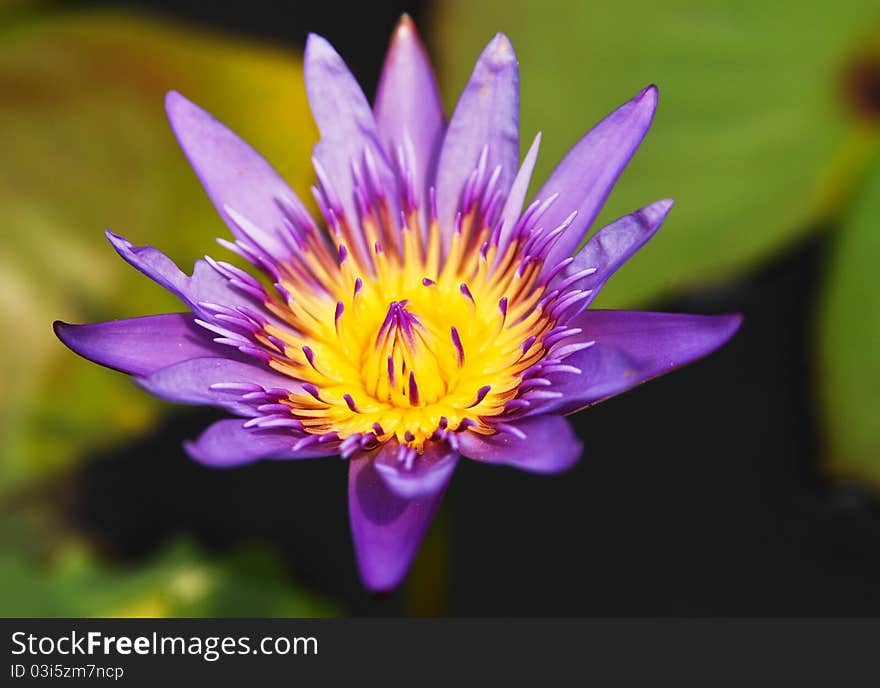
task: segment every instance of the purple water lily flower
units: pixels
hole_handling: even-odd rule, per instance
[[[269,279],[261,281],[230,263],[204,257],[189,277],[155,247],[133,245],[114,233],[107,237],[123,259],[182,299],[185,312],[85,325],[55,324],[58,337],[79,355],[129,374],[147,391],[175,402],[220,406],[238,417],[215,423],[185,448],[195,460],[214,467],[232,467],[259,459],[294,459],[340,455],[348,459],[350,521],[361,577],[370,590],[391,590],[402,580],[461,457],[545,474],[569,469],[581,456],[581,444],[564,417],[707,354],[726,342],[740,325],[739,315],[705,316],[587,309],[608,277],[655,234],[672,206],[671,199],[653,203],[602,228],[574,256],[614,184],[645,135],[654,114],[658,91],[651,85],[601,121],[574,146],[527,206],[524,202],[541,140],[538,135],[519,165],[518,68],[510,41],[499,33],[480,56],[450,120],[446,120],[429,60],[411,21],[405,16],[394,33],[373,108],[341,58],[323,37],[309,36],[304,59],[306,89],[321,138],[313,156],[320,224],[271,166],[228,128],[177,93],[168,94],[166,106],[174,134],[235,240],[219,242],[251,263]]]

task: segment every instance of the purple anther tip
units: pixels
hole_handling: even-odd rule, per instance
[[[455,347],[456,347],[457,353],[458,363],[460,367],[463,364],[465,359],[465,354],[463,346],[457,329],[454,325],[451,328],[451,338]]]
[[[413,372],[411,370],[409,377],[409,400],[411,405],[419,405],[419,392],[415,377]]]

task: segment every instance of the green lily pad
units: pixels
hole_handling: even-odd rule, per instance
[[[315,617],[336,616],[339,612],[332,604],[293,584],[282,572],[279,562],[267,550],[256,548],[244,549],[219,558],[208,558],[190,545],[179,543],[146,562],[135,565],[108,564],[95,559],[85,547],[69,545],[49,561],[36,561],[8,551],[0,554],[0,610],[7,617],[243,617]]]
[[[826,173],[845,137],[846,119],[840,100],[841,69],[868,27],[878,20],[876,3],[869,0],[809,3],[794,0],[693,3],[682,0],[660,3],[642,0],[628,2],[491,0],[475,4],[466,0],[438,0],[432,26],[444,93],[451,97],[463,85],[482,46],[499,29],[509,35],[517,51],[521,70],[523,139],[527,144],[538,129],[545,133],[535,178],[542,180],[572,144],[599,119],[651,82],[660,86],[660,105],[651,131],[614,192],[596,226],[660,198],[673,196],[678,202],[658,237],[611,281],[599,299],[603,306],[625,307],[650,302],[674,292],[726,278],[785,248],[815,226],[830,197],[841,196]]]
[[[3,164],[0,168],[0,203],[4,211],[4,248],[0,256],[0,326],[5,335],[0,346],[0,492],[69,464],[89,450],[115,442],[122,435],[146,431],[163,406],[135,388],[125,377],[77,358],[56,340],[50,326],[55,318],[79,323],[179,309],[176,300],[121,261],[103,237],[103,229],[111,228],[138,244],[157,245],[187,270],[203,253],[224,254],[212,239],[228,234],[179,150],[164,116],[163,94],[174,88],[212,112],[269,156],[296,191],[308,198],[310,149],[317,137],[305,100],[300,57],[277,49],[136,16],[93,12],[55,16],[45,14],[0,25],[0,128],[4,133]]]
[[[880,404],[880,285],[877,268],[880,263],[880,232],[877,227],[880,216],[880,165],[876,165],[866,181],[835,239],[834,253],[829,268],[818,320],[819,374],[827,463],[830,472],[840,478],[860,480],[880,489],[880,425],[877,415]]]

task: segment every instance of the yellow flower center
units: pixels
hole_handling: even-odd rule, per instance
[[[500,415],[518,392],[523,372],[544,357],[543,337],[555,324],[539,303],[544,290],[538,283],[541,261],[524,260],[521,243],[515,240],[500,247],[489,241],[491,228],[482,225],[478,211],[471,212],[460,221],[441,262],[441,236],[436,222],[431,223],[424,243],[420,237],[417,211],[411,211],[398,241],[380,233],[383,223],[373,217],[360,219],[366,241],[361,241],[343,224],[333,232],[338,254],[335,258],[314,234],[309,236],[301,249],[301,264],[282,267],[281,292],[287,294],[286,301],[272,301],[267,307],[291,329],[267,325],[256,337],[279,354],[270,361],[271,367],[302,382],[302,389],[282,400],[307,433],[336,433],[342,440],[356,434],[373,434],[381,443],[393,438],[418,450],[439,430],[464,430],[491,435],[495,430],[485,419]]]

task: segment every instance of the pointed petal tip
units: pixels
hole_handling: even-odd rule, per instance
[[[713,352],[719,349],[728,343],[738,331],[744,321],[744,314],[737,312],[726,313],[714,315],[694,316],[700,318],[707,324],[706,331],[710,333],[712,344],[701,357]]]
[[[177,91],[171,90],[165,94],[164,105],[167,117],[176,136],[180,133],[180,127],[186,126],[187,122],[195,118],[202,117],[210,118],[211,120],[215,119],[212,115]]]
[[[663,223],[674,205],[674,199],[669,198],[657,201],[641,209],[638,213],[641,220],[646,221],[649,226],[657,228]]]
[[[225,465],[221,462],[218,462],[207,453],[200,448],[198,440],[185,440],[182,444],[182,448],[189,458],[200,465],[216,469],[235,467],[234,465]],[[147,389],[138,383],[141,378],[133,378],[134,382],[144,389]]]
[[[712,322],[708,329],[712,334],[713,341],[711,347],[703,355],[707,355],[725,346],[736,334],[744,321],[744,315],[738,311],[732,313],[704,316],[706,322]]]
[[[408,574],[411,567],[411,561],[407,560],[402,566],[399,562],[395,565],[380,565],[364,552],[359,552],[356,546],[355,551],[358,574],[362,584],[371,594],[382,596],[386,596],[394,592],[402,583]]]
[[[653,119],[658,103],[659,91],[655,85],[650,85],[641,91],[632,102],[635,104],[635,112],[639,113],[638,118],[643,117],[648,127]]]
[[[657,86],[652,84],[643,89],[631,100],[620,109],[627,110],[639,118],[645,117],[648,126],[652,120],[658,103],[659,93]]]
[[[507,49],[512,49],[512,45],[508,37],[503,32],[499,31],[495,35],[490,43],[494,48],[504,50]]]
[[[70,331],[77,326],[59,320],[55,320],[52,325],[53,331],[58,339],[67,346],[70,347],[68,340]]]
[[[77,334],[89,326],[68,323],[60,320],[53,321],[53,330],[57,338],[69,349],[73,352],[90,359],[86,354],[88,348],[79,344]]]
[[[391,594],[402,582],[408,571],[405,571],[399,575],[392,577],[377,576],[371,573],[361,571],[360,574],[362,584],[369,592],[378,597],[385,597]]]
[[[651,84],[641,90],[637,97],[640,100],[645,99],[652,100],[656,103],[658,99],[659,95],[659,89],[655,84]]]
[[[423,54],[427,60],[427,49],[414,22],[410,16],[405,13],[401,17],[396,25],[391,37],[389,49],[389,56],[400,53],[409,54],[407,51],[416,51]]]
[[[166,112],[170,115],[173,110],[182,105],[191,104],[188,100],[178,92],[174,90],[169,90],[165,95],[164,101]]]
[[[538,131],[534,137],[524,157],[524,161],[529,155],[536,155],[542,141],[542,132]]]
[[[193,460],[199,463],[203,463],[203,458],[200,456],[197,443],[192,440],[186,440],[181,444],[186,454]]]
[[[727,332],[725,341],[728,341],[739,329],[744,321],[745,315],[739,312],[733,312],[720,317],[726,318],[726,324]]]
[[[108,229],[109,230],[105,230],[105,235],[113,248],[121,258],[130,264],[132,260],[136,260],[136,256],[139,250],[146,247],[136,247],[133,243],[123,236]],[[137,269],[143,271],[141,267],[134,265]]]
[[[394,38],[404,38],[408,37],[416,32],[416,28],[415,23],[412,18],[408,13],[403,13],[400,17],[395,27],[394,34]]]
[[[121,235],[109,229],[105,230],[105,235],[110,243],[117,252],[117,253],[122,254],[130,251],[133,246],[131,242]]]
[[[307,79],[306,84],[308,90],[309,82],[308,77],[313,71],[316,65],[341,62],[342,59],[329,41],[321,35],[314,33],[309,33],[306,40],[303,56],[304,69]]]
[[[62,344],[72,352],[89,360],[93,359],[88,355],[90,347],[86,346],[78,345],[77,331],[84,326],[67,323],[60,320],[53,321],[53,330],[55,335]]]
[[[182,444],[182,448],[189,458],[196,463],[202,466],[213,469],[226,469],[235,468],[240,465],[235,462],[229,462],[219,461],[213,456],[200,447],[198,440],[185,440]],[[133,378],[134,382],[138,383],[139,378]],[[240,463],[247,463],[247,461],[243,461]]]
[[[362,585],[371,593],[378,596],[386,596],[394,592],[401,584],[408,574],[410,567],[409,563],[404,566],[377,566],[356,550],[357,568]]]
[[[744,315],[738,311],[729,313],[707,316],[705,317],[712,320],[718,335],[717,348],[728,342],[738,330],[744,321]]]
[[[330,58],[334,59],[338,58],[338,54],[329,41],[321,35],[310,32],[307,37],[305,47],[304,56],[307,63],[310,59],[321,58]]]
[[[511,42],[504,33],[498,32],[488,44],[481,57],[484,60],[494,69],[500,69],[507,66],[512,63],[516,64],[516,56]]]
[[[412,59],[413,52],[422,54],[425,59],[427,59],[427,49],[424,44],[416,26],[411,17],[407,14],[403,14],[399,20],[392,33],[389,46],[389,51],[386,57],[386,65],[392,56],[401,55],[403,59]]]

